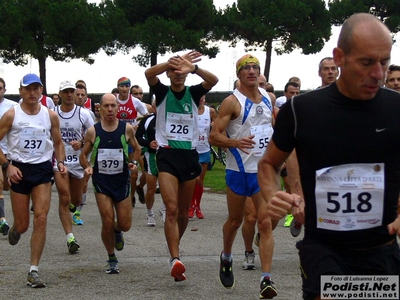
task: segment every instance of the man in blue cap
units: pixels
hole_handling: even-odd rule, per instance
[[[52,161],[53,153],[53,145],[59,171],[64,177],[68,172],[64,164],[65,152],[60,132],[59,120],[56,113],[44,106],[38,101],[43,91],[43,85],[39,77],[34,74],[27,74],[21,79],[19,92],[22,99],[21,103],[7,111],[0,120],[0,140],[7,135],[8,140],[7,147],[8,151],[7,158],[0,149],[0,163],[6,172],[11,191],[10,195],[14,219],[14,223],[9,232],[8,238],[11,245],[16,245],[20,238],[21,234],[27,231],[30,221],[29,201],[31,197],[34,208],[33,229],[31,239],[31,252],[30,267],[27,284],[33,288],[46,287],[45,283],[38,277],[38,266],[46,239],[46,222],[51,200],[51,179],[53,175]]]

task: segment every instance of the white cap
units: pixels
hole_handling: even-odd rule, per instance
[[[71,89],[75,90],[76,88],[74,84],[72,84],[72,82],[68,80],[67,80],[60,82],[60,89],[58,90],[62,91],[66,89]]]

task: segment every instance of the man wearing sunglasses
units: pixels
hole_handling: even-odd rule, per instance
[[[232,246],[238,229],[242,223],[244,214],[246,197],[251,197],[257,210],[258,227],[260,234],[259,250],[262,269],[262,276],[260,282],[260,299],[269,299],[277,295],[276,291],[271,282],[271,273],[272,257],[274,245],[272,231],[272,225],[267,213],[266,207],[267,203],[262,197],[257,179],[257,165],[267,146],[272,133],[273,108],[270,97],[266,91],[258,86],[258,79],[260,75],[260,64],[257,58],[250,53],[240,58],[236,64],[237,76],[240,81],[240,86],[222,102],[219,111],[219,115],[216,120],[209,138],[211,145],[223,148],[228,148],[227,155],[226,175],[227,193],[228,217],[223,227],[223,250],[220,257],[220,282],[227,288],[232,288],[235,282],[232,269]]]

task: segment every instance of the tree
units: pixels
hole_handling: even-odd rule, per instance
[[[330,0],[328,4],[331,15],[332,23],[335,25],[340,25],[350,16],[355,13],[359,12],[363,12],[372,14],[379,18],[383,22],[385,23],[393,35],[400,31],[400,0],[380,0],[382,1],[374,0]]]
[[[325,0],[320,0],[239,0],[235,3],[218,12],[217,21],[214,30],[215,38],[220,38],[226,41],[230,41],[231,46],[235,46],[238,41],[243,40],[247,49],[250,50],[254,47],[263,49],[266,53],[266,59],[264,73],[268,81],[270,70],[272,49],[274,40],[278,42],[275,48],[276,54],[290,53],[296,48],[301,48],[304,54],[318,53],[322,48],[331,35],[331,26],[329,17],[329,13],[325,7]]]
[[[210,57],[215,57],[218,52],[218,47],[208,45],[212,39],[211,32],[216,12],[214,5],[212,0],[134,0],[115,0],[114,2],[117,7],[124,10],[126,17],[130,24],[133,30],[133,34],[130,40],[125,39],[119,41],[127,46],[138,44],[142,49],[142,54],[132,57],[139,65],[144,67],[157,64],[157,55],[169,52],[175,52],[187,49],[195,49]]]
[[[46,59],[50,57],[57,61],[64,61],[68,62],[73,59],[79,58],[88,63],[94,62],[90,55],[98,52],[100,48],[112,39],[113,34],[104,17],[99,7],[84,0],[0,0],[2,10],[0,16],[0,55],[5,63],[13,63],[17,65],[26,65],[30,57],[37,59],[39,64],[40,77],[44,85],[44,93],[46,93]]]

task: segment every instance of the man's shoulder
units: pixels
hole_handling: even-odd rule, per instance
[[[238,102],[238,100],[236,96],[235,96],[233,92],[231,93],[227,96],[227,97],[223,99],[223,102]]]
[[[19,104],[18,103],[18,102],[5,98],[3,98],[3,103],[7,106],[11,107]]]
[[[91,113],[91,110],[90,109],[85,107],[80,106],[77,108],[81,111],[80,112],[81,115],[90,117],[91,115],[90,111]]]
[[[297,99],[305,99],[303,100],[310,99],[311,101],[314,99],[318,98],[319,100],[326,99],[326,97],[331,95],[337,97],[335,96],[340,96],[340,94],[334,92],[334,90],[329,86],[325,86],[327,87],[320,88],[313,90],[308,91],[294,97]]]
[[[380,90],[380,94],[377,95],[383,98],[388,96],[388,97],[400,99],[400,92],[397,91],[386,87],[381,87]]]
[[[134,105],[136,106],[142,103],[142,102],[141,100],[137,98],[132,95],[130,95],[130,98]]]

